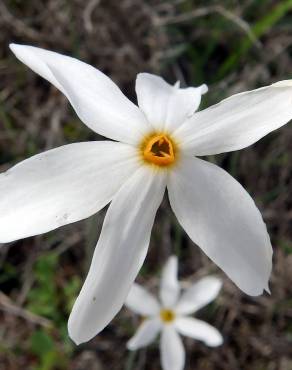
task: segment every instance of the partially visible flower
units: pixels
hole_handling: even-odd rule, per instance
[[[180,294],[180,285],[177,278],[178,262],[176,257],[172,255],[167,262],[163,270],[160,288],[160,302],[140,285],[134,283],[130,291],[125,304],[130,309],[136,313],[145,317],[135,335],[128,341],[127,346],[129,350],[136,350],[152,343],[161,331],[160,344],[160,352],[162,368],[165,370],[179,370],[183,369],[185,362],[185,351],[179,334],[204,342],[207,346],[214,347],[221,345],[224,342],[222,336],[216,328],[202,321],[189,316],[208,304],[216,298],[221,288],[222,284],[221,280],[212,276],[204,277]]]

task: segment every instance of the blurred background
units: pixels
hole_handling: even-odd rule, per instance
[[[160,74],[171,83],[180,80],[183,85],[209,84],[209,92],[204,96],[201,108],[211,105],[232,94],[272,83],[279,80],[291,78],[292,26],[292,0],[225,0],[221,1],[169,0],[0,0],[0,171],[4,171],[17,162],[42,151],[67,143],[97,139],[96,135],[81,123],[62,94],[19,62],[8,49],[8,43],[13,42],[35,45],[74,56],[95,66],[110,76],[130,98],[135,101],[134,83],[137,72],[146,71]],[[139,282],[156,293],[161,268],[170,253],[176,253],[180,260],[180,279],[191,281],[212,272],[224,278],[224,287],[217,301],[199,312],[199,317],[217,327],[224,334],[225,344],[217,349],[211,349],[190,339],[183,339],[187,349],[186,370],[292,370],[292,128],[291,124],[269,135],[253,146],[244,150],[207,158],[224,168],[243,184],[255,200],[267,224],[274,248],[274,266],[271,281],[271,294],[256,298],[249,297],[240,292],[188,238],[172,214],[166,197],[158,212],[147,259],[138,277]],[[0,255],[0,369],[69,370],[155,370],[160,368],[158,343],[136,353],[129,353],[125,346],[140,320],[124,308],[103,332],[90,342],[77,347],[67,337],[67,320],[73,303],[84,280],[101,227],[105,211],[101,211],[98,215],[47,234],[1,246]]]

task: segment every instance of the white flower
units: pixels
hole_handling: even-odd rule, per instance
[[[207,346],[214,347],[221,345],[224,341],[217,329],[202,321],[188,316],[197,311],[215,299],[221,289],[222,283],[220,279],[211,276],[203,278],[187,289],[180,296],[180,285],[177,279],[178,263],[176,256],[171,256],[167,262],[163,270],[160,288],[160,304],[157,299],[138,284],[133,284],[126,301],[126,306],[130,309],[144,317],[143,321],[136,333],[127,344],[128,349],[133,350],[146,346],[155,340],[159,332],[161,332],[160,343],[160,351],[162,367],[165,370],[179,370],[183,369],[185,362],[185,353],[181,339],[179,334],[193,338],[204,342]]]
[[[235,95],[210,108],[194,114],[199,105],[202,93],[206,91],[206,87],[180,89],[178,85],[172,86],[159,77],[144,73],[137,75],[136,88],[139,108],[127,99],[113,82],[101,72],[84,63],[72,58],[38,48],[12,44],[11,49],[19,59],[53,84],[64,93],[83,122],[94,131],[115,141],[101,141],[70,144],[37,155],[20,163],[0,176],[0,242],[7,242],[50,231],[61,226],[89,217],[111,202],[86,281],[75,303],[69,321],[69,334],[76,343],[87,341],[103,329],[120,309],[136,276],[146,256],[155,215],[167,186],[171,206],[178,220],[192,240],[245,292],[251,295],[258,295],[268,288],[268,280],[271,272],[272,250],[265,224],[252,199],[239,183],[222,169],[195,156],[214,154],[244,148],[289,121],[292,116],[292,91],[291,82],[283,82],[252,91]]]

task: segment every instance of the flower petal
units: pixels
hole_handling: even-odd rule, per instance
[[[122,187],[115,196],[107,212],[101,234],[94,254],[89,272],[83,287],[76,301],[70,316],[68,326],[70,337],[78,344],[89,340],[104,328],[118,312],[125,301],[131,286],[141,267],[146,255],[149,243],[151,231],[157,209],[162,199],[165,189],[166,173],[155,173],[149,168],[145,166],[139,169]]]
[[[162,273],[160,289],[160,298],[163,305],[165,307],[171,308],[176,304],[179,296],[180,291],[180,287],[179,282],[177,277],[178,275],[178,260],[176,256],[171,256],[168,260],[163,269]]]
[[[175,320],[174,324],[179,333],[185,336],[187,336],[197,340],[203,341],[207,346],[214,347],[222,345],[223,341],[223,337],[217,329],[207,323],[200,320],[189,317],[180,317]]]
[[[41,76],[49,81],[53,84],[66,95],[81,120],[90,128],[101,135],[105,136],[112,139],[132,144],[136,144],[141,138],[146,133],[151,129],[144,116],[137,106],[127,99],[113,81],[101,72],[93,67],[85,63],[73,58],[43,49],[30,46],[11,44],[10,47],[17,58]]]
[[[246,293],[252,295],[260,295],[264,289],[268,290],[268,280],[271,272],[272,262],[272,248],[268,234],[260,213],[251,197],[235,179],[217,166],[197,158],[184,158],[180,164],[170,175],[170,180],[168,186],[170,203],[180,223],[194,242],[199,245],[206,254]]]
[[[135,283],[134,283],[131,288],[126,300],[125,305],[134,312],[143,316],[152,316],[158,314],[160,310],[160,306],[156,298],[145,289],[141,286]]]
[[[159,319],[157,318],[153,318],[155,319],[148,319],[144,320],[133,337],[129,340],[127,344],[127,348],[130,350],[136,350],[142,347],[144,347],[152,343],[156,338],[161,329],[161,323]]]
[[[201,95],[207,91],[207,85],[202,85],[197,88],[193,88],[193,87],[180,89],[178,84],[173,86],[168,84],[160,77],[146,73],[141,73],[137,75],[136,86],[136,91],[138,100],[138,104],[140,108],[145,114],[150,124],[157,130],[161,131],[165,130],[171,132],[178,127],[190,116],[198,109],[201,99]]]
[[[212,276],[208,276],[201,279],[187,289],[185,291],[180,298],[175,310],[180,314],[184,315],[193,313],[197,311],[211,302],[216,298],[222,286],[222,280]]]
[[[183,370],[185,363],[185,352],[182,341],[175,329],[173,325],[165,325],[162,331],[160,343],[160,353],[162,366],[163,370]]]
[[[105,206],[126,180],[139,166],[134,148],[126,144],[101,141],[70,144],[36,155],[18,164],[6,172],[0,175],[0,242],[3,243],[46,232],[67,224],[89,217]]]
[[[281,81],[276,84],[250,91],[234,95],[207,109],[197,113],[182,125],[175,133],[178,140],[183,143],[184,150],[198,156],[209,155],[241,149],[246,147],[254,143],[269,133],[287,123],[292,117],[292,89],[291,82]]]

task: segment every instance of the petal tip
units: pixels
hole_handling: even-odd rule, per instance
[[[79,338],[75,337],[75,336],[68,327],[68,334],[70,338],[74,343],[74,344],[78,346],[79,345],[85,342],[79,339],[81,338]]]
[[[208,86],[205,84],[203,84],[200,86],[199,87],[201,91],[201,94],[204,94],[208,92]]]
[[[271,291],[269,285],[267,285],[267,287],[263,290],[265,291],[270,295],[271,295]]]
[[[177,89],[181,88],[180,87],[180,81],[179,80],[175,82],[177,83],[174,84],[174,88]]]
[[[217,294],[215,298],[214,298],[215,300],[221,290],[223,286],[223,280],[218,277],[214,276],[209,277],[211,278],[216,285],[216,290]]]
[[[10,43],[9,46],[10,49],[14,54],[19,45],[14,43]]]
[[[137,74],[136,77],[136,81],[137,81],[144,77],[151,77],[152,75],[150,73],[146,72],[141,72]]]
[[[72,341],[73,341],[76,346],[78,346],[83,343],[85,342],[74,339],[71,337],[70,337]]]
[[[79,329],[75,330],[74,331],[70,324],[70,320],[69,318],[68,327],[68,334],[72,341],[78,346],[83,343],[87,342],[92,339],[94,335],[89,335],[91,336],[86,335],[85,332],[80,331]]]
[[[126,345],[127,349],[130,351],[135,351],[137,349],[134,344],[133,344],[131,340],[129,340]]]
[[[267,288],[260,287],[262,288],[254,289],[244,289],[240,288],[244,293],[248,295],[253,297],[257,297],[261,295],[263,295],[264,291],[265,291],[270,288],[267,287]]]
[[[28,51],[29,46],[20,44],[12,43],[10,43],[9,46],[10,49],[15,56],[19,59],[20,59],[26,51]]]
[[[218,347],[222,345],[223,345],[224,341],[222,336],[220,334],[217,339],[212,341],[213,342],[211,342],[207,344],[211,347]]]
[[[72,324],[72,312],[69,318],[67,327],[68,329],[68,334],[70,338],[77,346],[91,339],[92,338],[86,338],[83,336],[82,335],[76,327],[76,326]]]
[[[169,262],[172,261],[174,261],[172,263],[178,264],[178,257],[175,255],[171,255],[168,260]]]
[[[14,53],[16,53],[19,49],[24,47],[24,45],[14,43],[10,43],[9,46],[10,50]]]
[[[292,79],[288,80],[285,80],[279,81],[275,83],[272,84],[273,87],[292,87]]]

